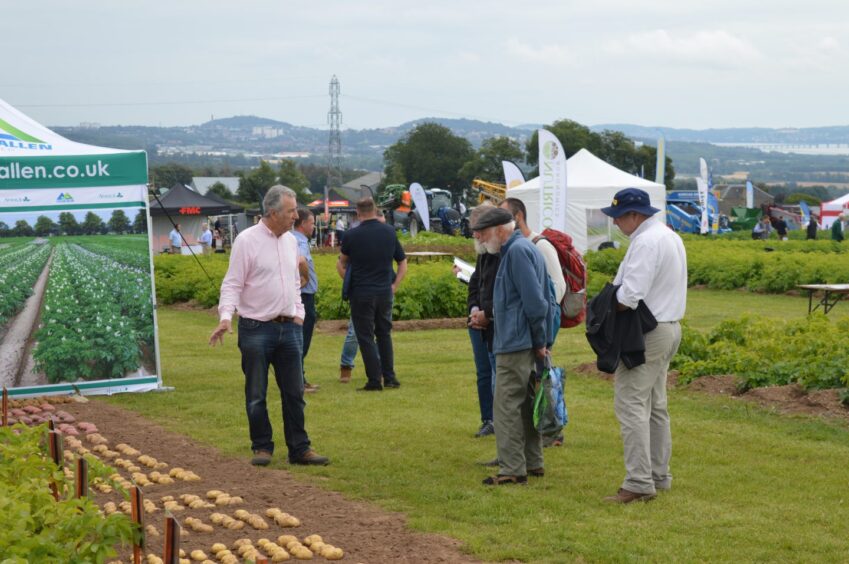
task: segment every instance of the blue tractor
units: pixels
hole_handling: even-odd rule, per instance
[[[702,209],[697,191],[673,191],[666,194],[667,225],[675,231],[685,233],[700,233],[700,229]],[[708,192],[708,221],[711,226],[718,224],[718,233],[730,232],[727,216],[719,213],[718,201],[714,194]]]

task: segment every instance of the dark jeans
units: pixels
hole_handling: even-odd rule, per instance
[[[303,371],[305,374],[305,366],[304,361],[309,351],[315,325],[316,321],[315,294],[301,293],[301,297],[305,312],[303,328],[303,341],[302,364]]]
[[[493,367],[490,363],[490,356],[484,335],[482,331],[469,328],[469,332],[477,375],[477,389],[480,409],[481,421],[492,421],[493,417]]]
[[[311,447],[304,422],[303,378],[301,360],[303,333],[301,326],[295,323],[262,322],[240,317],[238,325],[238,343],[242,356],[242,367],[245,377],[245,395],[252,450],[274,451],[274,443],[272,439],[272,429],[267,410],[266,401],[269,365],[273,365],[275,378],[280,391],[285,440],[290,460],[301,456]]]
[[[393,348],[391,336],[393,295],[359,296],[350,298],[351,316],[370,386],[382,386],[381,378],[388,380],[395,380]]]

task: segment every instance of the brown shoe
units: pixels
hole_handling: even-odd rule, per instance
[[[351,379],[352,375],[352,367],[344,366],[340,366],[340,383],[349,383]]]
[[[318,391],[320,387],[319,385],[315,384],[305,383],[304,388],[304,393],[314,393]]]
[[[261,450],[254,451],[254,456],[251,460],[251,464],[257,466],[267,466],[271,461],[272,457],[272,453],[268,451]]]
[[[330,462],[329,458],[320,455],[312,449],[310,449],[298,457],[290,459],[290,464],[305,465],[328,465]]]
[[[603,498],[605,502],[621,504],[628,504],[636,501],[647,502],[655,499],[656,494],[652,493],[636,493],[620,488],[616,495]]]

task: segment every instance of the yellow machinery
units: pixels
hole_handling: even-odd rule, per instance
[[[487,200],[497,205],[506,198],[506,185],[502,184],[489,182],[479,179],[474,179],[472,182],[472,188],[479,191],[479,203],[482,203]]]

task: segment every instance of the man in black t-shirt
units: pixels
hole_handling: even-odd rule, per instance
[[[394,362],[391,336],[393,296],[406,274],[407,266],[406,256],[393,228],[378,221],[377,212],[373,198],[365,198],[357,202],[357,214],[361,225],[347,231],[342,241],[340,258],[337,264],[337,271],[344,280],[347,268],[351,269],[347,294],[350,300],[351,316],[367,374],[368,381],[362,390],[377,391],[387,388],[396,388],[400,386],[394,371]],[[398,265],[397,275],[393,270],[393,259]]]

